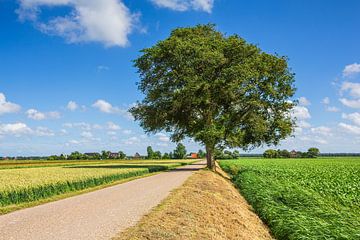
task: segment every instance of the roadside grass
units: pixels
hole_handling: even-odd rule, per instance
[[[208,170],[200,170],[192,175],[185,183],[185,184],[172,192],[162,203],[141,219],[139,223],[133,227],[127,229],[116,236],[113,240],[118,240],[155,239],[159,240],[166,239],[177,239],[181,240],[192,239],[217,239],[221,240],[230,239],[272,239],[267,228],[261,221],[231,183],[220,176]]]
[[[242,194],[253,207],[260,217],[270,228],[273,235],[278,239],[301,239],[305,240],[328,239],[360,239],[360,158],[323,158],[319,159],[244,159],[231,161],[225,160],[220,162],[220,166],[227,172],[232,174],[234,182]]]
[[[98,189],[97,186],[109,186],[113,183],[128,179],[132,179],[143,176],[147,176],[152,173],[169,170],[176,167],[194,162],[189,160],[163,161],[147,160],[149,161],[116,161],[99,164],[92,164],[78,165],[81,163],[60,166],[42,167],[29,167],[0,169],[0,214],[6,213],[26,207],[36,205],[49,200],[60,198],[81,193],[89,189]]]

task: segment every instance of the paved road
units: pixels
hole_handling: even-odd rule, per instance
[[[128,227],[133,225],[145,214],[167,197],[171,190],[179,186],[195,171],[205,166],[202,164],[192,164],[175,170],[136,180],[88,193],[30,208],[21,210],[8,214],[0,216],[0,240],[71,240],[110,239],[118,233]]]

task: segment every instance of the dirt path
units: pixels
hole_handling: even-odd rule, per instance
[[[204,167],[204,164],[192,164],[175,170],[136,180],[100,190],[54,202],[0,216],[0,239],[3,240],[67,240],[72,239],[76,240],[105,239],[110,239],[119,232],[135,224],[143,215],[147,213],[169,195],[170,191],[180,186],[194,171]]]

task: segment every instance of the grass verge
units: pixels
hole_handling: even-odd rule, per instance
[[[267,228],[261,221],[231,183],[220,176],[207,170],[202,170],[195,173],[186,181],[184,185],[174,191],[158,206],[150,213],[142,218],[138,224],[118,234],[113,240],[138,239],[182,239],[180,240],[193,239],[272,239]]]

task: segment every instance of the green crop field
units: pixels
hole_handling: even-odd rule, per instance
[[[280,239],[360,239],[360,158],[339,158],[299,159],[256,159],[224,160],[220,162],[220,166],[227,172],[232,175],[234,183],[256,212],[270,228],[275,238]]]
[[[6,161],[0,162],[0,212],[9,205],[13,205],[31,202],[57,195],[69,192],[81,190],[97,186],[132,177],[139,176],[153,172],[165,170],[193,162],[188,160],[123,160],[91,161],[86,161]]]

